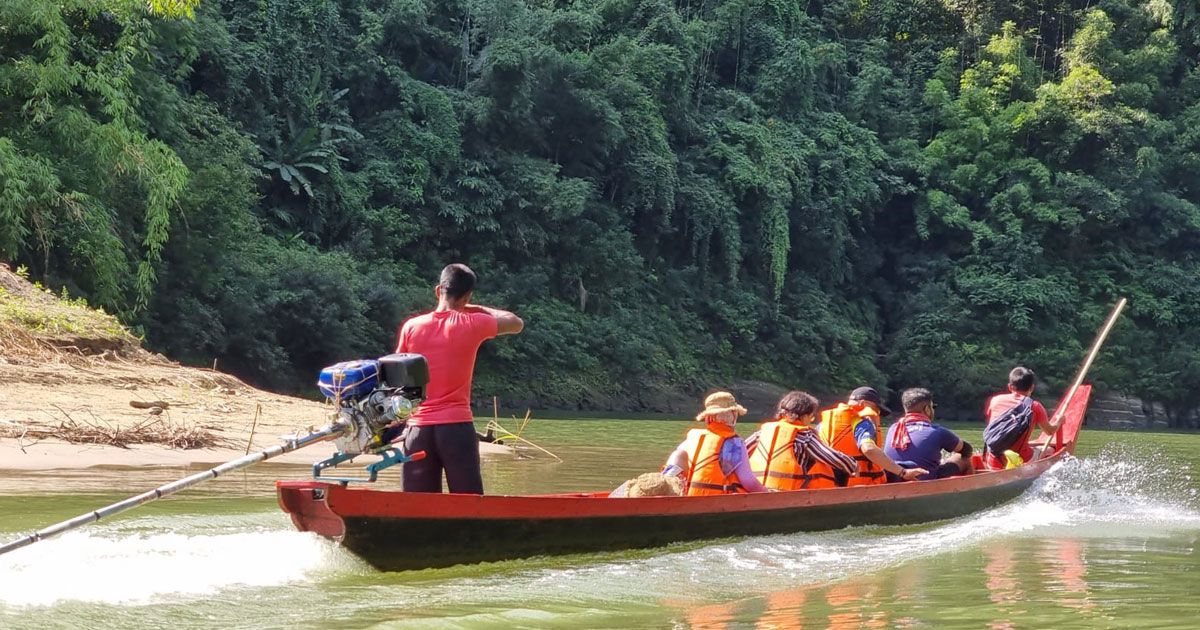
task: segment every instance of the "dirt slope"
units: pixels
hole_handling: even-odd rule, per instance
[[[47,292],[0,264],[0,469],[34,469],[218,463],[244,454],[249,443],[258,450],[277,442],[280,436],[327,424],[331,408],[323,403],[262,392],[225,373],[182,366],[141,348],[138,341],[111,316]],[[318,445],[272,460],[308,464],[332,452],[332,445]]]

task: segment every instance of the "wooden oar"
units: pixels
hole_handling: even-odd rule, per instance
[[[1095,339],[1089,352],[1079,370],[1075,379],[1067,393],[1059,404],[1054,416],[1051,420],[1051,425],[1059,425],[1053,434],[1043,433],[1045,440],[1040,443],[1037,448],[1046,448],[1054,437],[1062,432],[1061,422],[1072,399],[1079,388],[1122,311],[1127,303],[1127,298],[1121,298],[1116,305]]]

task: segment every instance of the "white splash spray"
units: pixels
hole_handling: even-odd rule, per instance
[[[1034,531],[1040,534],[1084,537],[1157,536],[1179,531],[1200,531],[1200,497],[1186,474],[1162,475],[1170,462],[1154,453],[1110,450],[1094,458],[1069,461],[1053,469],[1018,501],[946,523],[898,528],[861,527],[828,532],[759,537],[690,547],[685,551],[650,551],[555,560],[513,562],[469,572],[427,573],[413,580],[380,577],[374,596],[391,608],[484,605],[526,600],[591,605],[598,600],[643,601],[684,597],[703,599],[825,582],[901,564],[912,557],[928,557]],[[41,543],[0,558],[0,608],[28,608],[70,601],[134,606],[164,601],[183,602],[227,591],[293,585],[310,594],[329,580],[368,569],[336,546],[313,535],[289,531],[285,518],[260,514],[225,516],[158,516],[122,521]]]
[[[41,606],[70,601],[134,605],[152,603],[159,600],[209,596],[225,588],[238,586],[261,587],[314,580],[315,572],[346,564],[343,554],[330,543],[310,534],[257,527],[237,531],[227,522],[215,526],[210,534],[196,533],[197,527],[190,522],[179,528],[178,517],[143,519],[120,523],[115,527],[73,532],[0,557],[1,604],[10,607]]]

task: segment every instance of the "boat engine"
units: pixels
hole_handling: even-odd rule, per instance
[[[374,481],[379,471],[396,464],[420,458],[423,454],[406,454],[390,443],[401,433],[398,428],[389,428],[393,422],[406,420],[424,398],[424,389],[429,379],[428,365],[424,357],[417,354],[391,354],[376,360],[362,360],[339,363],[321,370],[317,387],[337,408],[334,424],[343,430],[335,440],[338,453],[314,465],[314,478],[341,481]],[[321,472],[365,453],[382,455],[383,460],[366,467],[369,477],[323,477]]]

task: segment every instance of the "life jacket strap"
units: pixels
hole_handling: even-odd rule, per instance
[[[769,471],[767,476],[776,478],[800,480],[810,481],[814,479],[825,479],[836,482],[836,478],[833,476],[820,473],[808,474],[797,474],[774,471]]]
[[[885,474],[879,466],[863,455],[857,455],[852,457],[860,464],[858,474],[859,477],[879,477]]]
[[[724,484],[714,484],[702,482],[692,482],[690,485],[691,488],[697,488],[715,490],[719,490],[725,492],[739,492],[743,490],[743,488],[740,483]]]

